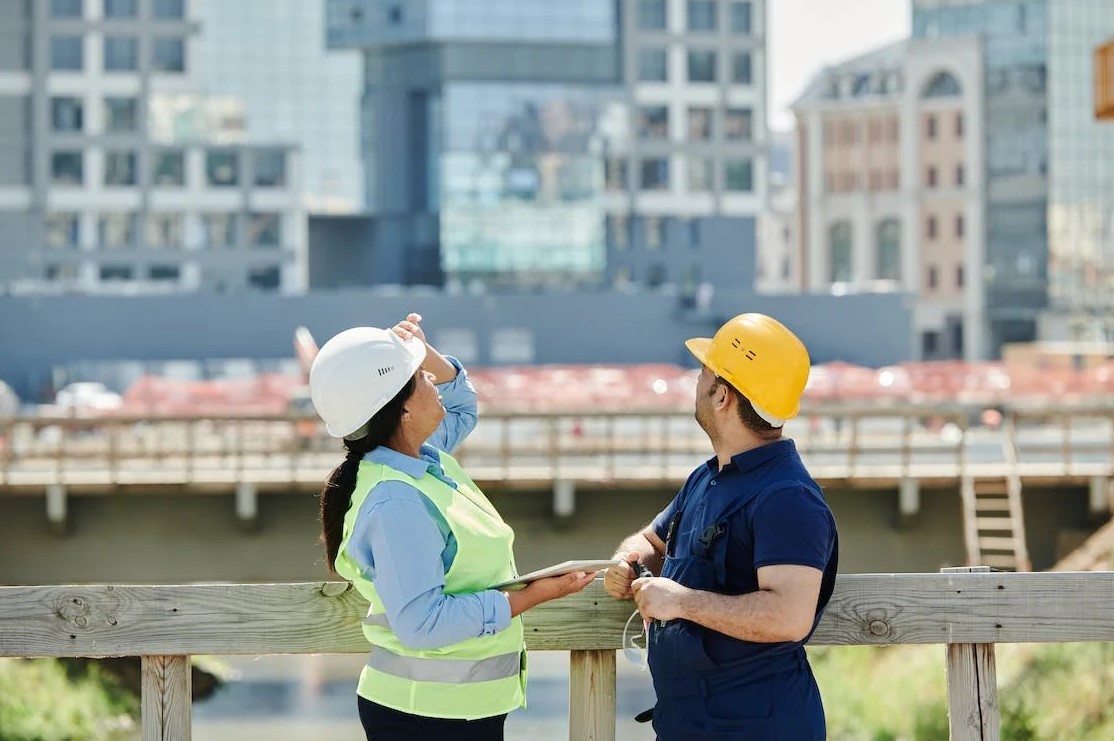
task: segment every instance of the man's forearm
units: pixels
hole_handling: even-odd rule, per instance
[[[762,590],[742,595],[726,595],[692,589],[683,601],[683,617],[705,627],[741,640],[762,643],[771,643],[803,640],[812,625],[793,625],[790,616],[792,611],[784,604],[785,600],[775,592]]]
[[[660,574],[663,561],[663,554],[659,553],[654,546],[647,538],[643,531],[638,531],[622,541],[615,552],[615,557],[619,558],[624,554],[637,554],[639,562],[655,574]]]

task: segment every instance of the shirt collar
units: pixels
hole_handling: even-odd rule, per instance
[[[363,459],[371,463],[381,464],[402,472],[415,479],[419,479],[426,473],[430,466],[430,462],[421,458],[416,458],[399,452],[384,445],[381,445],[365,455]],[[423,456],[427,454],[429,450],[433,450],[430,446],[424,444],[421,450]]]
[[[774,459],[788,455],[795,451],[795,445],[792,439],[783,438],[778,440],[733,456],[730,463],[723,469],[723,473],[736,470],[745,473],[749,472]],[[713,475],[720,473],[718,458],[713,456],[705,464]]]

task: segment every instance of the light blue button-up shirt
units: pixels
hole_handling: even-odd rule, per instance
[[[457,553],[457,541],[439,510],[416,487],[394,480],[378,483],[362,503],[346,551],[365,576],[373,581],[385,608],[391,629],[403,644],[416,649],[430,649],[450,645],[471,637],[492,634],[509,626],[511,618],[509,602],[501,592],[493,590],[470,594],[452,595],[444,593],[445,575]],[[440,461],[440,450],[453,451],[477,425],[477,395],[460,363],[454,358],[448,358],[458,371],[455,380],[438,386],[447,415],[415,458],[382,446],[365,455],[367,461],[386,465],[417,480],[428,472],[455,488],[455,482],[445,474]]]

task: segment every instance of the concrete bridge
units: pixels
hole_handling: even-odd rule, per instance
[[[316,539],[315,493],[340,457],[337,443],[322,436],[315,422],[302,416],[189,419],[21,419],[0,421],[0,583],[313,580],[325,573]],[[970,424],[982,410],[957,405],[951,408],[813,408],[786,430],[825,489],[844,536],[843,571],[932,571],[944,566],[981,563],[1019,570],[1048,568],[1109,515],[1114,410],[1098,409],[1009,410],[995,429]],[[531,568],[571,557],[607,556],[621,537],[646,522],[668,502],[691,469],[710,454],[707,441],[687,412],[584,413],[576,414],[488,414],[457,456],[517,530],[519,567]]]

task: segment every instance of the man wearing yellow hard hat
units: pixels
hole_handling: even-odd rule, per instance
[[[648,627],[649,664],[658,701],[651,714],[658,739],[725,739],[819,741],[827,736],[822,702],[803,647],[814,630],[833,591],[839,554],[836,524],[820,490],[800,460],[793,441],[781,435],[785,422],[797,415],[810,368],[809,352],[791,331],[771,317],[754,313],[737,316],[722,326],[713,338],[690,339],[685,345],[703,365],[696,388],[695,417],[709,438],[716,455],[695,469],[675,499],[647,527],[623,541],[615,556],[625,563],[608,569],[604,586],[613,597],[634,600]]]

